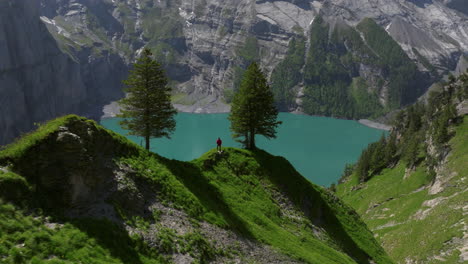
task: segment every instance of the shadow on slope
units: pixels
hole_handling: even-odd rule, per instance
[[[123,263],[143,264],[137,251],[137,243],[129,237],[128,232],[122,227],[106,219],[88,219],[71,220],[71,224],[83,232],[84,232],[90,237],[94,238],[100,246],[108,250],[111,256],[119,260]]]
[[[141,246],[133,239],[129,235],[120,222],[114,222],[104,219],[89,219],[85,218],[71,219],[65,216],[69,210],[81,210],[86,213],[86,205],[99,200],[102,192],[115,190],[117,184],[112,176],[115,169],[114,158],[135,155],[141,152],[138,148],[123,138],[100,127],[95,122],[72,115],[54,120],[43,126],[33,133],[27,135],[9,146],[0,153],[0,198],[13,203],[26,211],[40,212],[36,215],[57,219],[66,224],[70,224],[82,232],[71,231],[62,235],[60,244],[68,241],[70,245],[60,245],[59,248],[67,248],[61,256],[80,256],[86,258],[82,251],[88,252],[90,246],[88,237],[94,239],[99,246],[106,250],[111,257],[119,260],[123,263],[131,263],[142,264],[141,257],[136,248]],[[53,247],[54,241],[43,241],[44,247]],[[106,258],[107,253],[100,251],[96,256]]]
[[[161,157],[160,161],[164,163],[171,172],[197,197],[203,206],[205,208],[214,213],[220,213],[231,229],[235,230],[245,237],[251,239],[253,238],[245,222],[235,213],[231,209],[224,199],[223,196],[219,189],[212,185],[209,180],[205,177],[199,167],[192,163],[175,160],[169,160]]]
[[[311,183],[299,174],[294,168],[285,158],[278,156],[274,156],[262,150],[254,150],[253,156],[264,170],[269,180],[287,195],[297,207],[301,209],[310,220],[316,225],[324,228],[341,248],[345,252],[359,263],[369,263],[373,260],[379,263],[392,263],[389,259],[385,257],[385,253],[375,240],[367,241],[374,236],[360,219],[356,212],[343,204],[340,200],[323,190],[322,188]],[[366,251],[372,255],[371,257]]]

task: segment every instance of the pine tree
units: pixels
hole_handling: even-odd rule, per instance
[[[276,128],[281,122],[277,120],[278,111],[275,106],[274,97],[265,77],[255,62],[248,67],[245,73],[239,90],[235,95],[232,102],[232,107],[229,119],[231,122],[231,129],[234,138],[243,143],[247,149],[256,149],[255,139],[255,135],[262,135],[268,138],[276,138]],[[244,138],[239,140],[238,138]]]
[[[368,180],[369,179],[370,159],[371,159],[370,154],[368,149],[365,149],[362,153],[356,165],[356,171],[357,175],[360,180],[360,182],[364,182]]]
[[[384,134],[383,133],[379,141],[372,144],[370,149],[371,153],[370,170],[371,168],[372,174],[373,175],[374,175],[381,171],[386,165],[385,160],[385,155],[386,139]]]
[[[396,132],[394,131],[392,131],[387,139],[387,143],[385,147],[385,163],[387,166],[393,164],[397,150],[397,143]]]
[[[129,134],[144,137],[146,149],[150,150],[150,138],[170,137],[175,128],[176,124],[174,118],[176,111],[172,106],[170,98],[171,88],[167,85],[168,81],[160,64],[151,58],[152,54],[150,50],[146,48],[130,73],[129,78],[123,82],[127,87],[127,97],[120,100],[119,104],[121,107],[121,114],[117,116],[124,119],[119,123],[125,129],[129,130]]]

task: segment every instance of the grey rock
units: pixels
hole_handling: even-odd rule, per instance
[[[400,45],[410,58],[417,62],[421,71],[431,72],[421,61],[415,50],[435,67],[438,73],[442,75],[455,70],[463,55],[468,53],[468,17],[460,0],[319,0],[196,0],[192,1],[96,0],[4,0],[0,5],[0,145],[8,142],[20,134],[32,130],[34,122],[40,122],[67,113],[76,113],[96,118],[102,115],[102,107],[123,96],[121,82],[126,76],[128,67],[144,46],[165,45],[171,47],[173,53],[163,52],[163,56],[172,55],[172,61],[165,65],[169,78],[175,80],[174,86],[178,97],[174,102],[180,111],[207,113],[229,111],[224,92],[232,89],[236,68],[247,63],[239,56],[248,37],[255,37],[258,41],[258,51],[261,56],[260,64],[268,76],[287,53],[289,40],[294,36],[301,35],[307,36],[313,19],[320,13],[333,27],[345,25],[354,26],[366,17],[374,18]],[[153,37],[164,30],[160,25],[156,27],[151,24],[163,14],[171,14],[166,23],[175,27],[168,31],[173,35]],[[374,83],[379,70],[362,66],[358,73],[370,84]],[[385,86],[379,92],[381,102],[385,102]],[[297,89],[299,103],[301,89]]]
[[[101,114],[100,106],[107,102],[117,99],[122,96],[120,80],[126,75],[127,67],[122,58],[111,52],[104,52],[97,56],[91,56],[91,49],[83,48],[72,55],[65,52],[61,47],[63,43],[58,42],[49,31],[47,25],[40,18],[40,6],[38,1],[32,0],[9,0],[0,2],[0,114],[0,145],[11,141],[14,137],[31,130],[36,122],[43,122],[68,113],[76,113],[97,119]]]

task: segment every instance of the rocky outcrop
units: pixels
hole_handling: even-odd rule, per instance
[[[21,157],[4,159],[1,164],[12,164],[11,169],[27,178],[29,182],[33,183],[38,193],[46,193],[50,194],[47,199],[37,199],[45,209],[64,208],[71,208],[67,214],[74,215],[84,215],[95,216],[97,212],[102,209],[106,213],[113,212],[113,208],[105,202],[115,193],[119,194],[122,199],[128,201],[134,201],[132,210],[144,210],[137,206],[141,200],[135,202],[135,192],[124,192],[119,184],[119,174],[131,174],[126,167],[118,167],[112,160],[117,156],[124,156],[137,153],[136,147],[121,143],[104,129],[97,127],[95,123],[85,119],[71,116],[66,122],[55,130],[47,135],[36,144],[28,148]],[[94,204],[94,207],[87,207],[86,204]]]

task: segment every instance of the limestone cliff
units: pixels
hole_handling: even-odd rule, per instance
[[[77,113],[96,118],[100,116],[100,106],[122,96],[120,81],[126,72],[126,66],[121,58],[110,51],[106,51],[101,54],[91,56],[90,49],[85,47],[80,50],[70,50],[69,54],[59,47],[63,44],[54,39],[43,22],[40,18],[40,2],[32,0],[12,1],[0,2],[0,130],[0,145],[8,142],[20,134],[30,131],[35,122],[42,122],[67,113]]]
[[[257,1],[250,0],[234,1],[230,0],[156,1],[141,0],[123,1],[91,1],[79,0],[55,1],[43,0],[42,14],[53,27],[49,28],[70,41],[70,46],[94,41],[100,49],[115,50],[129,61],[133,59],[136,51],[146,44],[155,50],[159,60],[163,62],[178,92],[173,98],[177,107],[183,111],[206,112],[229,111],[227,103],[246,65],[253,60],[259,60],[268,76],[287,54],[289,41],[294,37],[304,36],[308,46],[310,29],[316,16],[320,14],[331,23],[331,31],[338,22],[354,27],[366,17],[370,17],[383,27],[417,65],[420,72],[431,73],[431,77],[425,79],[435,81],[440,74],[455,68],[461,54],[468,51],[466,14],[456,10],[451,2],[434,1],[372,0],[341,1],[337,0],[315,1],[308,0],[280,1],[267,0]],[[379,69],[368,69],[361,77],[371,71],[374,79],[382,73]],[[302,96],[300,87],[295,90],[296,96]]]

